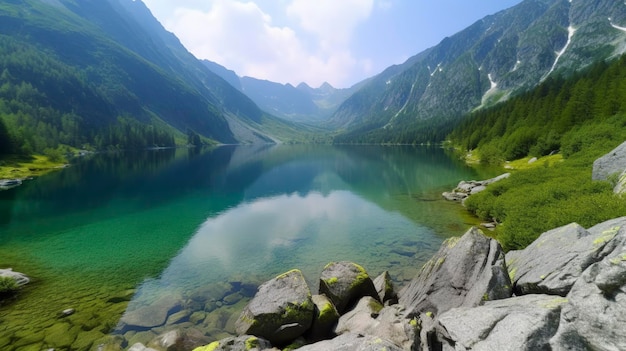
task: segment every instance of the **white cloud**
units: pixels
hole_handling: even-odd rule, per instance
[[[164,22],[165,27],[174,32],[186,47],[199,58],[209,59],[236,71],[239,75],[271,80],[286,83],[298,84],[303,81],[316,87],[325,81],[337,86],[346,86],[356,76],[362,76],[372,64],[368,61],[355,58],[349,49],[349,41],[358,24],[367,19],[372,10],[374,0],[319,0],[315,2],[306,0],[293,0],[285,10],[290,17],[297,22],[299,27],[293,28],[275,25],[271,16],[264,12],[256,3],[250,2],[245,3],[234,0],[214,0],[207,11],[195,8],[178,6],[173,15]],[[298,32],[303,29],[306,33]]]

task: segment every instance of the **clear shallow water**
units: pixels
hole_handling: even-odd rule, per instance
[[[387,269],[399,285],[412,277],[446,237],[462,234],[468,226],[458,206],[440,200],[439,194],[463,179],[483,178],[472,170],[446,156],[440,148],[401,147],[257,146],[223,147],[204,152],[185,150],[165,150],[136,153],[95,155],[66,170],[0,193],[0,268],[12,267],[33,277],[33,283],[12,300],[0,305],[0,350],[23,350],[48,348],[87,349],[104,341],[131,345],[136,341],[146,342],[157,334],[177,327],[192,331],[210,341],[231,331],[233,319],[259,284],[291,268],[301,268],[314,291],[317,287],[317,277],[327,262],[346,259],[362,264],[373,277]],[[75,307],[75,315],[59,318],[59,311]]]

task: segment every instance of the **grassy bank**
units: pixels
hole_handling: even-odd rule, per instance
[[[610,150],[618,144],[600,147],[586,148],[564,159],[560,154],[540,158],[535,162],[529,164],[527,158],[503,164],[503,171],[511,171],[511,177],[489,186],[486,191],[472,196],[465,202],[468,210],[483,220],[494,220],[500,223],[495,235],[506,250],[519,249],[524,248],[545,231],[574,222],[578,223],[584,227],[589,227],[606,220],[626,215],[626,196],[619,197],[613,193],[614,184],[610,181],[592,181],[592,173],[593,161]]]
[[[63,168],[66,164],[66,160],[62,159],[56,159],[53,161],[47,156],[42,155],[16,156],[12,155],[0,159],[0,179],[24,179],[39,176]]]

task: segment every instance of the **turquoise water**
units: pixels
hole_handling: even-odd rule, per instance
[[[410,280],[446,237],[462,234],[470,224],[457,205],[444,202],[438,194],[464,179],[482,178],[475,171],[450,158],[439,148],[412,147],[252,146],[229,146],[201,152],[184,149],[96,155],[76,162],[70,168],[0,193],[0,268],[11,267],[32,277],[34,282],[0,307],[0,350],[36,350],[50,348],[88,350],[103,342],[127,347],[136,341],[147,343],[155,335],[174,328],[190,330],[206,343],[232,331],[232,321],[260,283],[292,268],[301,268],[313,290],[317,288],[317,277],[327,262],[346,259],[362,264],[373,277],[388,269],[398,286]],[[77,311],[67,318],[58,314],[69,307]]]

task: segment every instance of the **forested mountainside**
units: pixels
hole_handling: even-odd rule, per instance
[[[282,122],[264,113],[250,99],[209,70],[183,47],[175,36],[164,29],[141,1],[127,0],[75,1],[69,0],[11,0],[0,3],[0,112],[2,153],[17,152],[38,152],[63,145],[82,147],[88,144],[99,149],[108,147],[129,148],[152,146],[169,146],[203,139],[222,143],[272,141],[272,137],[263,131],[265,124],[271,124],[274,128]]]
[[[372,79],[361,89],[342,104],[330,120],[340,131],[335,142],[422,142],[442,140],[462,116],[478,108],[492,105],[520,92],[533,88],[548,78],[556,75],[567,76],[593,63],[618,56],[626,50],[626,7],[623,2],[611,0],[586,1],[550,0],[526,0],[516,6],[484,18],[466,29],[444,40],[439,44],[411,58],[403,64],[391,67]]]
[[[252,99],[261,109],[278,117],[291,121],[320,124],[328,120],[335,111],[342,103],[362,86],[363,82],[346,89],[337,89],[326,82],[317,88],[313,88],[303,82],[296,87],[290,84],[283,84],[250,77],[240,77],[234,72],[214,62],[203,60],[204,64],[215,73]]]

